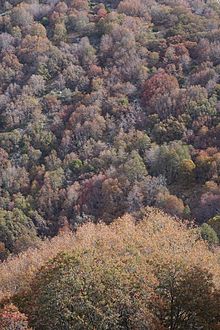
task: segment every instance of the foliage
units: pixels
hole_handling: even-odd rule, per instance
[[[208,241],[209,244],[218,244],[219,242],[218,236],[217,235],[215,231],[208,223],[204,223],[201,227],[201,232],[202,238],[207,241]]]
[[[64,253],[60,253],[54,258],[44,262],[44,266],[39,270],[35,270],[34,278],[25,278],[26,286],[24,291],[21,290],[23,283],[13,300],[28,316],[31,325],[36,329],[67,329],[91,329],[95,328],[132,329],[146,328],[153,329],[181,329],[192,328],[216,329],[219,321],[219,309],[220,299],[219,284],[220,268],[218,260],[218,253],[211,252],[195,228],[188,228],[185,224],[173,219],[154,209],[144,209],[141,220],[136,224],[133,218],[127,215],[108,226],[103,224],[94,225],[90,222],[77,230],[74,244],[63,248]],[[45,250],[38,250],[39,255],[46,254]],[[10,260],[8,266],[13,264],[16,260]],[[19,261],[24,264],[27,256]],[[67,240],[64,235],[62,241]]]
[[[208,225],[211,226],[216,233],[219,239],[220,237],[220,216],[218,215],[216,215],[216,216],[210,219],[209,218]]]
[[[0,235],[1,259],[7,258],[8,254],[23,251],[31,245],[36,245],[39,237],[54,237],[62,228],[62,219],[66,219],[70,228],[74,229],[87,219],[109,223],[115,218],[129,212],[135,212],[148,205],[158,207],[173,215],[182,216],[199,224],[206,222],[219,213],[220,192],[219,184],[220,166],[220,133],[219,116],[220,112],[219,73],[220,58],[219,23],[220,10],[217,1],[129,0],[100,1],[76,0],[18,1],[0,1],[0,215]],[[212,187],[207,183],[212,181],[217,188]]]
[[[0,311],[0,326],[2,330],[31,330],[31,329],[28,325],[27,317],[24,314],[20,313],[16,306],[15,306],[12,304],[8,305],[7,305],[1,310]]]

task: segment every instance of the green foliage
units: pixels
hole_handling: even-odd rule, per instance
[[[15,246],[21,243],[25,246],[25,241],[29,245],[34,245],[36,240],[36,231],[32,222],[30,218],[28,218],[19,208],[14,208],[13,211],[8,211],[0,210],[0,241],[5,244],[6,248],[11,252]]]
[[[219,242],[219,240],[217,235],[215,231],[210,225],[205,223],[201,227],[201,235],[203,239],[207,241],[210,245],[214,244],[218,244]]]
[[[123,172],[125,176],[127,176],[130,181],[133,182],[137,180],[143,179],[143,177],[147,175],[147,171],[144,163],[140,155],[136,151],[132,151],[131,155],[125,163],[123,167]]]
[[[209,99],[201,99],[196,102],[197,101],[190,101],[187,110],[191,117],[192,118],[194,119],[199,117],[202,116],[208,115],[212,116],[216,115],[216,101],[217,101],[215,96],[213,96],[213,97],[208,100]]]
[[[163,145],[159,147],[153,148],[148,157],[150,168],[153,174],[157,175],[161,174],[165,176],[169,184],[170,183],[179,179],[183,175],[186,170],[183,165],[186,161],[190,162],[190,155],[189,146],[185,145],[180,142],[171,142],[173,143]],[[192,165],[193,167],[193,162]]]
[[[111,328],[117,329],[124,328],[126,322],[130,324],[129,328],[139,323],[141,324],[141,320],[135,320],[135,315],[141,307],[140,302],[132,301],[132,295],[135,295],[140,289],[141,283],[134,283],[135,279],[132,274],[126,273],[130,263],[125,265],[125,269],[121,268],[119,262],[113,265],[106,260],[106,263],[97,260],[97,265],[94,264],[94,260],[83,260],[77,255],[65,254],[59,256],[47,267],[42,271],[37,284],[42,291],[39,297],[39,291],[33,293],[36,298],[36,305],[40,306],[39,312],[41,316],[41,320],[35,320],[35,328],[40,329],[43,323],[46,329],[64,329],[67,327],[70,329],[92,329],[97,326],[102,329]],[[149,293],[149,289],[142,286],[143,290],[141,294],[142,301],[148,297]],[[51,304],[46,307],[44,304],[45,299]],[[47,308],[47,315],[43,312]],[[56,299],[59,295],[59,300]]]
[[[213,229],[217,235],[220,240],[220,216],[218,215],[216,215],[216,216],[210,219],[209,218],[208,225]]]
[[[81,160],[79,159],[75,159],[77,160],[73,160],[69,163],[69,167],[71,170],[72,171],[75,173],[79,173],[81,170],[83,166],[83,164]]]
[[[67,31],[65,25],[66,24],[58,23],[57,23],[54,28],[54,34],[53,38],[56,43],[58,42],[65,41],[67,37]]]
[[[168,142],[174,140],[180,140],[186,130],[185,125],[181,122],[175,119],[171,117],[164,122],[156,123],[152,131],[153,136],[156,142],[159,143]]]

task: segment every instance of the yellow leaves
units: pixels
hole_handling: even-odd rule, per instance
[[[33,58],[33,56],[37,54],[41,54],[46,52],[50,49],[51,45],[50,41],[46,38],[39,35],[33,35],[35,36],[29,35],[28,35],[22,40],[20,48],[20,55],[26,59],[27,60],[28,60],[28,56],[30,56],[30,59],[29,60]]]
[[[205,242],[201,240],[197,230],[188,227],[179,220],[171,218],[158,210],[147,208],[142,212],[143,219],[138,222],[130,215],[126,215],[109,225],[89,223],[79,227],[75,235],[69,232],[65,233],[49,241],[42,242],[38,249],[30,249],[17,257],[11,258],[0,266],[0,301],[20,294],[25,291],[30,299],[32,308],[36,310],[40,318],[35,319],[35,313],[26,306],[29,315],[37,325],[36,329],[41,329],[42,322],[47,325],[45,329],[51,329],[57,323],[61,312],[69,328],[80,329],[91,329],[95,323],[98,327],[101,321],[110,324],[119,324],[121,308],[124,308],[131,323],[131,328],[137,328],[138,323],[145,326],[147,321],[153,322],[151,329],[160,329],[161,325],[156,316],[157,312],[153,316],[153,310],[160,310],[169,315],[170,297],[174,286],[176,291],[177,307],[179,299],[183,299],[186,309],[195,303],[188,301],[187,297],[195,294],[200,304],[204,304],[199,295],[200,289],[208,290],[209,286],[213,284],[213,288],[220,288],[220,264],[219,252],[210,251]],[[45,310],[52,311],[49,319]],[[192,285],[192,294],[186,290]],[[95,321],[91,319],[90,314],[94,315]],[[167,325],[167,317],[162,321]]]
[[[127,273],[142,274],[142,278],[153,282],[153,272],[161,272],[164,268],[169,269],[173,272],[179,269],[190,268],[196,266],[207,270],[213,275],[216,286],[220,287],[220,275],[219,252],[213,252],[209,250],[205,242],[199,239],[198,232],[194,229],[188,228],[180,222],[164,214],[160,211],[146,207],[143,217],[144,219],[136,224],[134,219],[130,215],[126,215],[109,225],[88,223],[79,228],[76,235],[69,233],[64,233],[50,241],[43,241],[38,249],[31,249],[17,257],[11,258],[0,266],[0,280],[1,284],[0,293],[0,299],[4,298],[7,294],[13,295],[31,284],[32,279],[38,271],[47,261],[63,251],[74,251],[78,256],[79,260],[88,266],[94,257],[96,260],[96,271],[99,272],[101,268],[110,267],[116,273],[124,269],[124,277]],[[134,261],[136,266],[132,265]],[[148,275],[146,279],[146,271]]]

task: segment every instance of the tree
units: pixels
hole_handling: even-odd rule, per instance
[[[188,228],[182,223],[166,216],[162,213],[148,208],[142,211],[142,221],[135,223],[134,218],[127,215],[108,226],[101,224],[96,225],[89,223],[77,229],[75,243],[68,252],[60,253],[54,258],[48,261],[28,284],[25,291],[16,296],[15,300],[21,310],[27,314],[31,325],[37,330],[42,328],[46,329],[95,329],[166,329],[179,330],[203,328],[213,330],[217,328],[219,321],[220,293],[218,287],[218,280],[220,272],[218,261],[218,255],[209,250],[197,231],[193,228]]]
[[[38,23],[35,22],[35,23],[31,25],[31,33],[29,34],[34,35],[45,38],[47,37],[47,33],[46,29],[42,24]]]
[[[168,183],[171,183],[181,178],[181,176],[187,175],[188,170],[191,174],[195,163],[191,162],[191,158],[190,151],[188,145],[185,145],[180,142],[175,141],[168,144],[164,144],[161,146],[155,146],[146,153],[147,162],[150,166],[150,170],[155,177],[160,174],[166,177]],[[187,165],[189,166],[187,171]]]
[[[213,286],[212,279],[209,273],[196,267],[182,273],[178,270],[170,271],[167,273],[162,273],[161,281],[158,289],[164,299],[163,300],[163,304],[161,314],[165,328],[176,330],[195,329],[200,327],[214,330],[218,326],[219,314],[216,304],[219,305],[220,301],[220,297],[219,292],[213,292]]]
[[[178,96],[179,86],[177,79],[175,77],[168,74],[163,71],[160,71],[148,79],[145,83],[143,87],[143,92],[142,96],[143,104],[148,114],[157,113],[162,118],[166,118],[171,115],[174,110],[175,106],[175,98]]]
[[[12,304],[8,305],[7,305],[2,309],[0,311],[0,326],[2,330],[31,330],[31,329],[28,325],[28,321],[26,316],[22,313],[20,313],[17,307]]]
[[[97,63],[96,62],[96,54],[95,56],[96,51],[95,50],[90,43],[88,38],[86,37],[85,37],[81,39],[79,46],[79,54],[81,63],[83,67],[85,67],[89,65]]]
[[[185,207],[183,202],[181,199],[174,195],[168,194],[170,193],[164,192],[166,193],[160,193],[157,195],[157,199],[156,203],[157,207],[159,207],[169,214],[174,215],[181,217],[183,216]]]
[[[202,194],[199,205],[198,214],[200,221],[204,222],[205,221],[209,220],[210,218],[215,217],[218,212],[219,212],[220,194],[216,194],[211,192],[207,192],[207,193]]]
[[[186,132],[186,128],[184,124],[184,123],[172,116],[171,115],[168,119],[164,120],[161,122],[155,124],[152,131],[152,136],[153,134],[154,139],[157,143],[161,144],[165,142],[169,142],[173,140],[180,140]]]
[[[218,215],[217,215],[212,218],[208,220],[208,225],[214,230],[220,240],[220,216]]]
[[[196,167],[195,163],[190,159],[184,159],[180,164],[180,178],[184,184],[189,185],[191,184],[194,178],[194,175]]]
[[[123,166],[122,169],[123,175],[127,176],[128,179],[132,182],[141,180],[145,176],[147,175],[147,171],[144,163],[140,155],[136,151],[132,151],[131,155],[130,156]]]
[[[212,95],[209,99],[208,92],[205,88],[199,85],[197,86],[191,86],[185,90],[181,93],[180,94],[180,102],[181,112],[186,112],[190,114],[192,120],[196,120],[197,119],[201,116],[214,116],[216,113],[216,100],[217,102],[215,95]]]
[[[12,9],[11,19],[12,23],[14,26],[18,26],[24,28],[30,26],[33,22],[33,17],[28,10],[25,9],[25,7],[16,7]]]
[[[148,13],[147,10],[140,0],[138,0],[134,3],[133,1],[129,0],[124,0],[119,3],[118,9],[119,13],[123,13],[129,16],[145,17],[149,19]]]
[[[44,78],[40,75],[32,75],[29,80],[28,84],[28,88],[27,92],[31,93],[33,95],[42,95],[43,92],[44,94],[45,88],[45,82]]]
[[[128,211],[133,212],[140,210],[143,206],[143,204],[144,196],[141,190],[141,189],[138,184],[134,184],[134,185],[130,191],[129,191],[127,199],[128,205]]]
[[[30,246],[35,246],[37,243],[36,230],[30,218],[25,215],[25,213],[17,208],[15,208],[11,211],[7,211],[0,209],[0,242],[4,243],[5,247],[10,251],[17,250],[17,252],[22,250],[22,246],[24,250]]]
[[[201,226],[201,235],[203,239],[207,241],[210,245],[215,245],[219,243],[219,240],[216,232],[215,231],[209,224],[205,223]]]
[[[63,76],[66,82],[66,86],[72,90],[76,90],[76,86],[79,91],[86,91],[88,88],[89,84],[89,80],[87,76],[86,77],[86,73],[81,66],[70,64],[63,72]]]
[[[46,38],[41,36],[35,36],[27,35],[22,41],[19,48],[19,54],[22,61],[29,64],[33,63],[39,55],[43,54],[49,50],[51,45],[50,41]]]
[[[29,187],[30,182],[29,178],[28,173],[24,167],[15,167],[10,165],[2,171],[1,186],[5,188],[8,192],[13,193],[19,192],[20,191],[21,193],[27,191]]]
[[[53,38],[56,44],[57,43],[62,42],[62,41],[65,42],[66,40],[67,35],[67,31],[64,23],[56,23],[54,29],[54,33]]]
[[[108,178],[102,183],[103,203],[103,218],[106,223],[110,222],[116,217],[120,216],[124,213],[125,207],[125,202],[124,193],[118,179]]]

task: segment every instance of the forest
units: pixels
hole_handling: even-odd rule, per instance
[[[0,329],[5,330],[127,330],[220,330],[220,105],[220,3],[216,0],[11,0],[0,0]]]
[[[137,224],[134,217],[128,214],[120,218],[109,225],[102,223],[96,224],[89,222],[78,228],[76,234],[66,231],[50,240],[42,242],[38,249],[29,249],[18,256],[10,259],[0,267],[0,300],[3,306],[0,312],[0,330],[92,330],[96,329],[105,330],[195,330],[199,329],[210,330],[218,330],[220,323],[220,275],[219,254],[208,247],[205,241],[201,239],[199,231],[180,222],[157,210],[148,207],[142,214]]]

